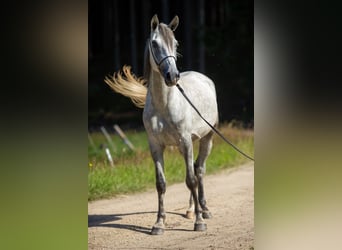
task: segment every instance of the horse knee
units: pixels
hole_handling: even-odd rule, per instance
[[[165,193],[166,191],[166,185],[165,181],[157,180],[156,183],[156,188],[159,194],[160,193]]]
[[[186,179],[186,184],[189,189],[192,190],[192,189],[197,187],[198,183],[196,176],[187,176]]]

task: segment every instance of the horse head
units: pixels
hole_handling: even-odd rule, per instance
[[[167,86],[172,86],[176,85],[178,80],[180,76],[177,67],[176,63],[177,55],[177,47],[178,43],[174,36],[173,30],[174,32],[178,25],[180,19],[176,15],[168,25],[159,22],[157,15],[154,15],[151,21],[151,32],[148,44],[150,56],[150,63],[152,70],[159,72],[162,76]]]

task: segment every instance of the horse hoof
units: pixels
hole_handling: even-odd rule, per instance
[[[194,227],[194,231],[206,231],[207,227],[208,226],[204,223],[195,223]]]
[[[151,235],[162,235],[164,232],[164,228],[157,227],[153,227],[151,231]]]
[[[205,219],[211,219],[213,217],[210,211],[203,211],[202,213],[202,217]]]
[[[186,218],[189,219],[193,219],[194,217],[194,212],[192,211],[186,211]]]

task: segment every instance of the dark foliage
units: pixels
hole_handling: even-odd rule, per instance
[[[193,70],[202,72],[209,76],[216,84],[220,116],[220,121],[240,121],[247,126],[253,126],[254,117],[253,46],[253,1],[247,0],[233,1],[225,0],[153,0],[137,1],[133,0],[125,1],[108,0],[100,1],[90,0],[89,6],[89,126],[108,125],[117,122],[123,123],[127,126],[141,126],[141,110],[136,108],[129,99],[112,92],[105,84],[103,80],[105,76],[119,70],[125,64],[132,65],[133,70],[139,77],[143,73],[143,55],[145,43],[150,31],[150,19],[154,14],[158,14],[160,21],[167,23],[177,14],[180,19],[180,24],[175,32],[176,37],[180,44],[179,51],[182,56],[178,60],[179,71]]]

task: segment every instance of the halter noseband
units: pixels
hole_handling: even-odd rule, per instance
[[[150,50],[152,54],[154,60],[158,67],[160,67],[160,66],[166,59],[171,57],[174,58],[175,62],[176,61],[176,57],[172,55],[166,56],[163,58],[158,62],[158,61],[154,53],[154,51],[151,45],[152,42],[150,40],[149,44]]]

